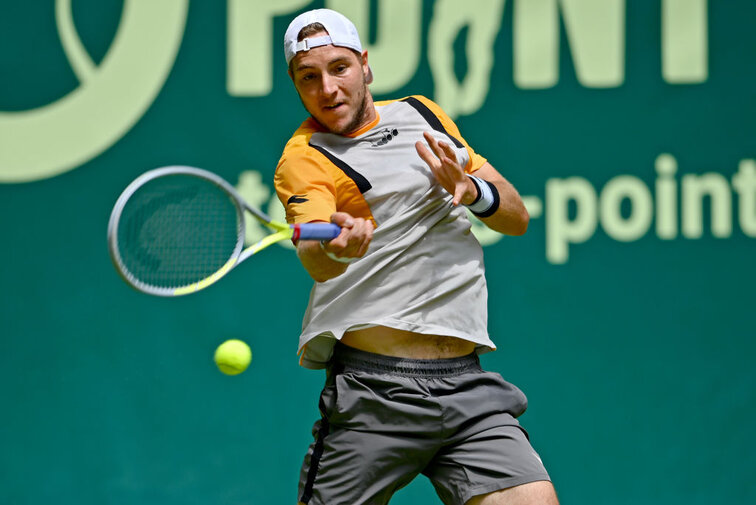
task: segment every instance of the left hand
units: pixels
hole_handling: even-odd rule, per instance
[[[452,203],[455,207],[461,203],[465,205],[472,203],[478,196],[477,188],[458,163],[454,151],[450,145],[441,141],[437,141],[430,133],[425,132],[424,137],[430,147],[430,151],[420,140],[415,144],[418,154],[429,167],[436,179],[453,197]]]

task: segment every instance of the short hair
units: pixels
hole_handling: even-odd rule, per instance
[[[318,33],[323,32],[328,33],[324,25],[318,22],[317,22],[304,26],[299,32],[296,40],[300,42],[306,38]]]

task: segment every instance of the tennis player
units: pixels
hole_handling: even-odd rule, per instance
[[[479,366],[478,354],[496,349],[487,332],[487,292],[482,249],[472,233],[467,208],[493,230],[512,235],[524,234],[530,219],[515,188],[465,142],[455,124],[436,104],[421,95],[374,103],[368,86],[373,76],[353,23],[333,10],[317,9],[294,18],[285,34],[285,53],[292,82],[309,116],[287,143],[276,171],[275,184],[290,223],[330,221],[344,227],[340,235],[330,242],[298,241],[296,253],[315,282],[305,316],[299,346],[302,366],[328,371],[319,404],[322,415],[313,428],[314,440],[305,457],[299,484],[299,503],[323,505],[387,504],[393,494],[421,473],[429,478],[443,504],[557,504],[557,499],[547,471],[516,418],[526,410],[527,399],[518,388]]]

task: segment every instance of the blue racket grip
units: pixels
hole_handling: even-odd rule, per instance
[[[305,223],[301,224],[293,225],[294,230],[294,234],[293,238],[295,241],[300,239],[305,240],[330,240],[338,236],[342,230],[340,226],[330,223]]]

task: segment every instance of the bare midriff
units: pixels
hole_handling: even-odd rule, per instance
[[[367,328],[346,332],[341,340],[342,344],[361,350],[382,355],[415,359],[439,359],[459,357],[470,354],[474,351],[476,344],[469,341],[449,336],[422,334],[381,326]]]

